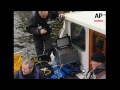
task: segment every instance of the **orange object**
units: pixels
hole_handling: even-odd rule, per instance
[[[14,74],[19,70],[22,64],[22,56],[18,53],[14,53]]]

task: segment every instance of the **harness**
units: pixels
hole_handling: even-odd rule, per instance
[[[98,79],[104,75],[105,73],[106,75],[106,70],[103,70],[103,71],[99,73],[96,77],[96,79]]]

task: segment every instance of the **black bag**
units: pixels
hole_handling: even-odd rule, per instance
[[[49,62],[43,61],[36,63],[36,67],[37,65],[39,67],[41,71],[43,71],[46,76],[50,76],[55,73],[54,72],[54,71],[51,65],[49,64],[47,63]]]

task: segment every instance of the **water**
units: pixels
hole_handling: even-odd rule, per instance
[[[27,32],[26,31],[26,26],[27,22],[31,15],[31,11],[15,11],[14,14],[14,52],[21,51],[23,51],[24,55],[26,53],[31,56],[36,56],[36,53],[33,41],[32,35]],[[53,22],[53,29],[51,35],[53,43],[55,43],[57,37],[60,29],[62,28],[63,24],[58,22],[59,21],[55,20],[51,22]]]

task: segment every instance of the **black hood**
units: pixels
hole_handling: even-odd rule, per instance
[[[32,16],[34,17],[38,17],[38,11],[32,11]]]

